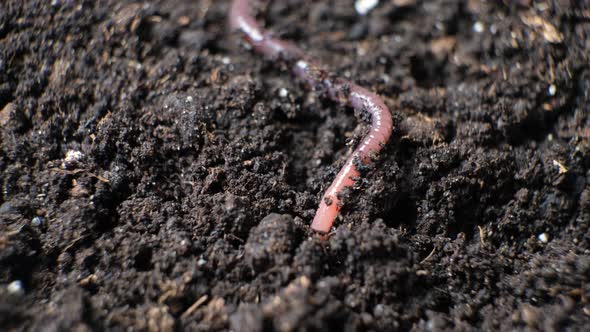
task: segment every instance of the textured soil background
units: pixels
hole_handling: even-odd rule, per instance
[[[4,331],[35,330],[266,331],[345,330],[587,330],[590,326],[590,8],[588,1],[454,1],[384,0],[366,16],[356,14],[352,0],[279,0],[259,7],[259,19],[279,35],[294,41],[335,72],[380,93],[398,120],[394,138],[358,186],[349,192],[336,230],[326,242],[310,234],[308,227],[322,193],[367,127],[352,111],[309,92],[278,67],[247,51],[225,27],[229,1],[131,1],[10,0],[0,3],[0,325]]]

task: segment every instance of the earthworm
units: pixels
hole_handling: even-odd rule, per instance
[[[331,99],[345,105],[349,105],[362,112],[368,112],[371,116],[371,125],[368,133],[348,158],[328,189],[324,194],[316,213],[311,226],[313,230],[324,234],[329,232],[342,206],[340,194],[344,188],[353,186],[360,177],[360,173],[357,166],[368,164],[389,140],[393,129],[393,125],[391,113],[379,96],[349,81],[337,77],[322,69],[307,56],[304,51],[293,44],[275,37],[260,26],[252,14],[250,6],[250,0],[233,0],[230,11],[229,18],[230,28],[243,34],[246,41],[254,50],[273,61],[280,61],[290,65],[295,76],[309,85],[312,89],[319,90]]]

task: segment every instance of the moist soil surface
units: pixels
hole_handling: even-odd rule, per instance
[[[258,19],[278,36],[294,41],[333,72],[379,93],[393,112],[396,124],[392,140],[363,174],[357,185],[343,194],[344,207],[328,239],[310,233],[309,225],[323,192],[367,129],[366,117],[308,90],[281,66],[252,53],[226,25],[229,1],[140,1],[7,0],[0,3],[0,325],[4,331],[120,330],[155,331],[210,331],[573,330],[590,328],[590,7],[588,1],[457,1],[383,0],[365,16],[356,13],[353,0],[294,0],[257,3]]]

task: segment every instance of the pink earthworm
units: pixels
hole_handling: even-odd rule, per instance
[[[341,200],[339,196],[344,188],[353,186],[360,177],[357,165],[368,164],[389,140],[393,129],[393,125],[391,113],[379,96],[351,82],[334,76],[323,70],[306,56],[304,51],[291,43],[274,37],[271,33],[261,28],[251,13],[250,0],[233,0],[229,14],[230,28],[243,34],[246,41],[257,52],[274,61],[282,61],[292,66],[294,75],[309,85],[313,89],[323,91],[330,99],[352,107],[362,112],[368,112],[371,116],[371,125],[368,133],[348,158],[328,189],[324,194],[314,218],[311,227],[314,231],[325,234],[329,232],[342,206]]]

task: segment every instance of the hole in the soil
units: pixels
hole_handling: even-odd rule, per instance
[[[412,77],[416,80],[417,85],[424,88],[431,88],[444,85],[444,63],[434,57],[436,56],[429,52],[424,54],[411,57],[410,61],[411,67],[410,69]]]
[[[405,195],[400,197],[396,204],[393,205],[385,214],[386,225],[391,228],[397,228],[401,224],[410,226],[415,224],[417,217],[417,205],[415,201],[409,195]]]
[[[134,267],[139,271],[146,271],[150,270],[152,261],[151,263],[153,253],[152,249],[148,247],[145,247],[141,249],[135,257]]]
[[[464,213],[457,213],[456,221],[448,224],[446,233],[448,237],[454,240],[462,233],[467,240],[471,240],[475,234],[476,224],[475,220],[481,220],[481,215],[475,211],[473,207],[466,206],[460,210]]]

